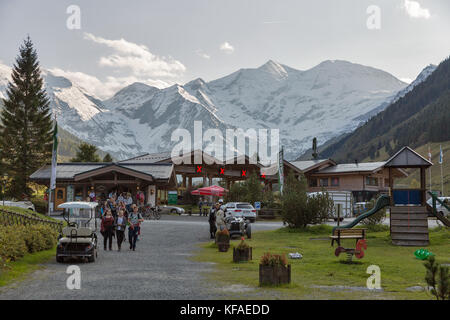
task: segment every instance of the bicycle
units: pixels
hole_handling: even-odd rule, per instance
[[[145,220],[152,220],[150,219],[159,220],[161,217],[160,211],[159,207],[152,207],[149,205],[145,205],[141,207],[140,208],[140,209],[142,216]]]

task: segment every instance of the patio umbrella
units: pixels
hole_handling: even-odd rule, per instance
[[[214,185],[212,186],[200,188],[191,192],[192,195],[203,195],[218,196],[220,197],[224,195],[228,190],[223,188],[219,186]]]

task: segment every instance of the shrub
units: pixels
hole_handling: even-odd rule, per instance
[[[24,226],[20,225],[8,226],[0,226],[0,259],[7,262],[8,260],[15,261],[21,258],[27,253],[32,253],[53,248],[57,240],[58,233],[48,226],[39,224],[35,225]]]
[[[300,180],[296,179],[294,175],[290,173],[287,178],[284,190],[281,198],[282,202],[282,219],[289,227],[298,228],[306,227],[309,224],[317,224],[326,220],[333,205],[332,201],[326,192],[312,197],[307,197],[307,191],[306,178],[302,175]]]
[[[22,228],[18,228],[18,226],[0,226],[0,256],[3,260],[8,261],[8,260],[15,261],[20,258],[24,256],[27,252],[27,248],[24,237],[24,231]]]
[[[383,224],[382,223],[385,218],[386,214],[386,209],[384,208],[370,216],[362,220],[361,223],[367,226],[371,226]],[[367,211],[368,210],[372,209],[375,205],[375,199],[373,199],[369,202]]]
[[[245,238],[243,237],[241,237],[241,242],[237,245],[236,249],[240,250],[244,250],[249,248],[249,245],[245,242]]]
[[[287,260],[285,256],[286,255],[281,255],[268,253],[264,253],[260,260],[260,264],[266,266],[287,266]]]
[[[44,199],[34,198],[31,201],[35,207],[36,212],[43,214],[46,214],[47,212],[47,203]]]
[[[428,261],[424,263],[426,270],[426,274],[425,279],[430,289],[429,291],[435,296],[437,300],[450,300],[450,281],[449,268],[441,265],[435,261],[435,256],[429,256]]]

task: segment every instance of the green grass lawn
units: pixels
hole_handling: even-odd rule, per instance
[[[245,240],[253,247],[253,261],[247,263],[233,264],[232,259],[232,247],[227,253],[220,253],[214,243],[206,243],[201,245],[201,249],[194,259],[198,261],[214,263],[214,271],[207,275],[208,280],[214,281],[225,288],[235,285],[243,285],[244,290],[227,293],[227,298],[242,299],[434,299],[431,295],[425,292],[413,292],[404,289],[415,286],[425,286],[425,269],[422,261],[416,259],[413,253],[418,247],[400,247],[391,245],[388,231],[374,232],[369,232],[367,239],[368,247],[362,260],[353,258],[354,264],[341,263],[346,259],[345,253],[336,258],[334,251],[337,246],[331,247],[328,237],[331,233],[331,227],[323,225],[313,227],[306,230],[291,230],[284,228],[273,231],[254,232],[252,240]],[[260,257],[266,252],[287,254],[297,252],[304,256],[301,260],[288,259],[292,269],[291,284],[280,287],[259,288],[258,283],[259,275],[258,270]],[[450,230],[442,228],[430,231],[430,245],[426,248],[434,253],[438,262],[450,264]],[[383,291],[379,292],[357,289],[365,287],[367,279],[370,275],[366,272],[368,265],[378,265],[381,270],[381,284]],[[346,248],[354,248],[355,240],[346,240],[341,243]],[[356,288],[343,290],[336,286],[347,286]],[[237,245],[240,240],[232,240],[232,246]]]
[[[14,281],[21,280],[25,278],[27,274],[31,273],[31,272],[41,268],[41,264],[55,258],[55,253],[56,248],[38,252],[30,254],[26,254],[24,257],[17,261],[9,262],[6,267],[0,269],[0,287],[4,286]]]

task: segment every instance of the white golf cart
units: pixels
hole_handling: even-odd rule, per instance
[[[97,237],[96,233],[97,229],[97,222],[95,216],[95,209],[98,204],[95,202],[66,202],[57,207],[64,210],[63,215],[64,220],[67,222],[67,226],[63,228],[58,241],[56,256],[56,262],[64,262],[65,258],[86,258],[90,262],[94,262],[97,257]]]

